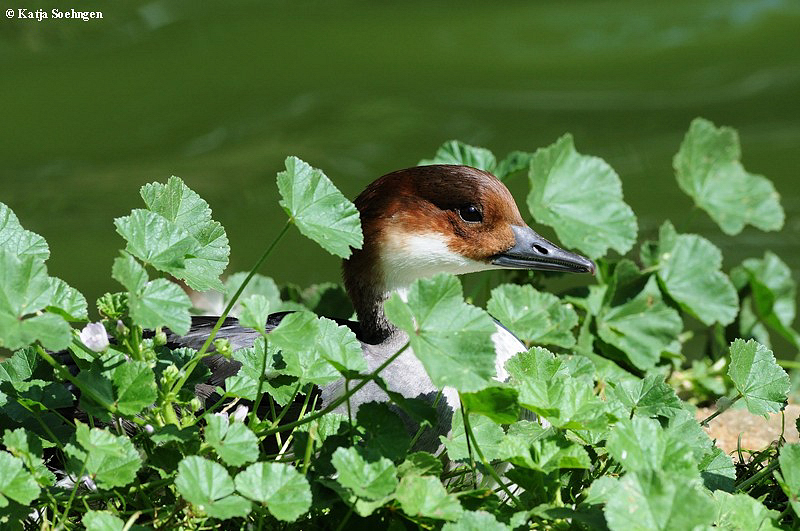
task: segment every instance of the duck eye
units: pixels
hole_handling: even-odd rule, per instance
[[[468,205],[458,209],[459,215],[463,221],[468,222],[481,222],[483,218],[481,211],[474,205]]]

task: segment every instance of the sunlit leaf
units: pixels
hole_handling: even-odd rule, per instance
[[[520,408],[517,400],[518,392],[511,387],[493,386],[474,393],[465,393],[461,394],[462,403],[468,412],[484,415],[488,417],[496,423],[503,424],[507,424],[515,422],[519,417]]]
[[[411,516],[419,516],[443,520],[457,520],[463,512],[463,508],[456,497],[447,493],[446,489],[438,478],[427,476],[404,476],[397,488],[396,497],[405,513]]]
[[[320,318],[317,342],[321,356],[323,357],[338,370],[367,371],[367,365],[361,345],[356,336],[348,327],[338,325],[330,319]]]
[[[80,292],[59,278],[50,277],[50,281],[52,290],[52,297],[51,301],[47,306],[48,310],[59,314],[67,320],[72,321],[86,320],[88,317],[88,311],[86,299]]]
[[[629,472],[640,472],[650,470],[684,473],[688,475],[696,474],[696,466],[690,446],[684,441],[663,429],[657,420],[638,416],[631,419],[623,419],[612,428],[607,443],[608,453]]]
[[[534,422],[522,420],[510,426],[508,432],[502,442],[500,450],[503,459],[508,459],[514,464],[547,473],[564,468],[571,468],[588,469],[591,465],[589,455],[581,445],[567,439],[563,432],[551,428],[546,430]]]
[[[48,313],[36,315],[36,313],[54,302],[54,288],[43,261],[35,255],[26,255],[18,256],[0,247],[0,346],[13,350],[26,346],[38,340],[47,348],[54,350],[65,349],[71,340],[70,327],[62,317]]]
[[[515,335],[522,340],[540,344],[551,344],[567,348],[576,344],[571,330],[578,324],[578,316],[570,304],[564,304],[557,296],[544,292],[539,292],[529,285],[504,284],[492,290],[491,298],[487,304],[487,310]]]
[[[117,408],[122,414],[133,415],[138,413],[155,402],[158,394],[153,371],[145,361],[128,360],[114,368],[111,378],[115,391]]]
[[[129,292],[128,302],[130,309],[131,316],[140,325],[146,328],[154,329],[161,326],[166,326],[178,335],[187,334],[191,325],[191,320],[189,312],[191,302],[187,294],[176,284],[165,279],[157,279],[147,283],[138,293]]]
[[[278,519],[283,521],[292,522],[310,509],[312,499],[311,490],[307,479],[293,467],[282,463],[269,463],[259,462],[251,465],[237,475],[235,479],[236,490],[245,496],[258,502],[265,504],[270,513]]]
[[[157,213],[141,209],[135,209],[127,216],[116,218],[114,222],[117,231],[127,242],[126,251],[146,264],[154,267],[159,270],[167,272],[183,268],[186,257],[195,251],[198,246],[197,242],[186,230],[179,227]]]
[[[780,204],[780,198],[771,181],[762,176],[748,173],[739,161],[741,156],[738,135],[734,129],[727,127],[716,128],[713,123],[698,117],[692,123],[673,161],[678,182],[682,190],[692,197],[697,205],[708,213],[727,235],[739,234],[747,223],[765,231],[776,231],[784,225],[784,212]]]
[[[4,249],[10,253],[19,257],[26,256],[31,256],[41,261],[45,261],[49,256],[49,248],[44,238],[37,234],[27,230],[22,227],[13,211],[6,205],[0,202],[0,249]]]
[[[506,531],[512,528],[503,523],[499,522],[494,515],[485,511],[465,511],[459,519],[453,523],[448,522],[442,527],[442,531]]]
[[[450,275],[440,274],[430,278],[417,280],[411,285],[406,303],[396,293],[385,304],[386,314],[390,321],[409,333],[411,346],[415,355],[420,359],[432,381],[438,387],[452,386],[463,392],[477,391],[487,386],[495,372],[495,352],[491,337],[496,328],[491,318],[483,311],[464,302],[461,285],[457,279]]]
[[[173,176],[164,184],[155,182],[142,186],[140,193],[150,211],[157,213],[173,223],[177,227],[186,231],[195,241],[191,255],[185,257],[182,267],[167,271],[175,276],[185,280],[188,285],[199,292],[211,289],[222,290],[222,284],[219,279],[227,264],[230,250],[226,233],[219,223],[211,219],[211,210],[206,202],[196,193],[189,188],[178,178]]]
[[[281,198],[280,205],[296,224],[301,233],[316,242],[328,251],[343,258],[350,257],[351,247],[360,249],[363,243],[363,235],[361,230],[359,213],[353,204],[345,198],[321,170],[312,167],[296,157],[289,157],[285,160],[286,171],[278,173],[277,182]]]
[[[361,456],[356,448],[340,448],[334,452],[331,462],[338,473],[337,481],[343,486],[351,490],[356,496],[372,500],[378,499],[393,493],[397,485],[396,468],[391,461],[383,457],[373,462],[368,462]]]
[[[123,531],[125,523],[122,519],[107,511],[88,510],[80,521],[86,529],[86,531]]]
[[[223,415],[215,414],[208,417],[205,432],[206,442],[213,447],[216,452],[225,463],[232,466],[239,466],[256,460],[259,454],[258,439],[252,431],[242,422],[234,421],[229,423],[229,419]]]
[[[0,451],[0,508],[7,507],[9,498],[21,504],[28,505],[39,496],[40,488],[31,473],[24,469],[23,461],[4,451]]]
[[[497,165],[495,157],[488,149],[472,146],[456,140],[450,140],[441,145],[432,159],[421,160],[418,165],[451,164],[468,166],[483,170],[492,173]]]
[[[240,300],[241,308],[238,319],[240,325],[262,332],[264,331],[270,311],[269,301],[264,295],[254,294]]]
[[[234,359],[242,364],[237,373],[227,378],[225,382],[226,391],[230,394],[249,400],[255,400],[259,385],[259,379],[262,378],[261,386],[262,392],[268,393],[279,405],[283,406],[287,404],[291,398],[296,387],[296,378],[281,374],[280,370],[276,369],[276,356],[279,350],[270,343],[269,348],[266,347],[264,338],[257,338],[252,347],[235,350],[233,354]]]
[[[335,368],[322,354],[319,349],[313,347],[319,336],[320,323],[317,317],[308,311],[292,313],[283,318],[279,326],[271,331],[268,339],[270,344],[281,351],[281,355],[286,365],[282,372],[298,377],[302,382],[309,382],[318,385],[326,385],[340,378],[340,374]]]
[[[647,471],[627,473],[620,482],[619,486],[609,498],[604,510],[609,529],[627,531],[677,530],[692,529],[710,525],[714,518],[714,504],[711,498],[697,486],[695,481],[679,474],[651,470]]]
[[[613,394],[626,409],[627,413],[648,417],[657,416],[672,417],[679,411],[683,410],[682,402],[673,389],[665,383],[663,377],[655,373],[640,380],[628,380],[620,382],[613,388]]]
[[[43,459],[43,448],[42,439],[35,434],[22,428],[14,430],[5,429],[3,436],[3,443],[7,450],[23,461],[27,469],[32,472],[38,484],[51,486],[55,481],[55,475],[47,467]]]
[[[800,516],[800,444],[785,444],[781,449],[778,458],[780,466],[780,473],[779,480],[782,488],[787,496],[796,515]]]
[[[478,445],[484,457],[491,461],[502,457],[500,446],[504,437],[504,432],[501,426],[484,416],[473,414],[469,415],[470,427],[475,440],[470,439],[468,444],[462,413],[457,411],[453,416],[451,430],[448,437],[440,436],[441,440],[447,449],[448,457],[452,460],[467,460],[470,456],[470,445],[475,458],[475,451],[474,442]]]
[[[406,475],[410,475],[425,476],[423,475],[439,476],[443,469],[442,461],[432,454],[427,452],[415,452],[407,455],[405,459],[397,468],[397,473],[400,478]]]
[[[778,525],[780,513],[776,511],[767,509],[761,502],[745,494],[731,494],[721,491],[716,491],[713,495],[716,507],[714,513],[715,517],[714,522],[715,529],[734,531],[756,530],[763,531],[776,531],[783,528]]]
[[[91,475],[98,487],[106,489],[128,485],[135,480],[137,472],[141,466],[142,460],[137,450],[127,436],[116,436],[105,429],[95,428],[91,429],[83,423],[76,422],[76,439],[78,446],[67,444],[66,453],[74,460],[69,465],[70,472],[77,475],[83,470],[85,474]]]
[[[732,458],[719,448],[715,446],[711,450],[698,464],[698,465],[705,487],[712,491],[721,490],[727,492],[732,492],[734,488],[736,477],[736,469],[734,464]]]
[[[778,412],[782,409],[787,399],[790,383],[789,376],[777,363],[771,350],[752,340],[746,342],[738,338],[730,345],[731,362],[728,370],[728,374],[747,405],[747,408],[751,413],[768,417],[768,413]]]
[[[706,239],[694,234],[677,234],[670,222],[665,222],[660,229],[658,276],[669,295],[679,303],[681,307],[708,325],[718,322],[723,325],[730,324],[735,318],[738,311],[738,299],[736,291],[730,280],[720,269],[722,262],[722,255],[719,249]]]
[[[684,327],[679,313],[664,303],[654,277],[652,276],[645,289],[634,298],[623,304],[606,310],[597,316],[597,331],[602,340],[620,349],[634,366],[641,370],[646,370],[651,368],[659,361],[662,351],[679,348],[678,336]]]
[[[618,175],[606,162],[599,158],[580,154],[575,150],[572,135],[566,134],[549,147],[537,149],[531,161],[529,177],[531,189],[527,199],[528,206],[536,221],[553,227],[562,243],[567,247],[576,248],[593,258],[602,257],[611,248],[624,255],[635,243],[638,229],[635,214],[623,200],[621,182]]]
[[[175,486],[180,494],[200,510],[211,516],[222,519],[247,516],[251,509],[251,503],[246,499],[234,494],[234,481],[222,465],[198,456],[190,456],[185,458],[179,463]]]

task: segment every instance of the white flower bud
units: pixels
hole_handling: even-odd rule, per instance
[[[233,412],[231,415],[232,420],[238,421],[240,422],[244,422],[249,412],[249,408],[244,404],[240,404]]]
[[[104,327],[101,323],[89,323],[79,332],[80,339],[88,348],[96,352],[101,352],[108,348],[109,343],[106,331]]]

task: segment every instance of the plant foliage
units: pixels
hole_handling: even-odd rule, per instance
[[[547,274],[494,286],[485,310],[466,301],[457,278],[443,274],[414,282],[404,299],[395,294],[385,304],[387,318],[410,335],[410,345],[433,382],[461,406],[445,420],[428,405],[388,392],[389,402],[364,404],[356,411],[318,410],[315,387],[343,379],[345,395],[368,383],[384,387],[379,368],[368,368],[354,332],[321,315],[343,299],[341,287],[330,285],[279,288],[272,279],[250,272],[220,278],[228,264],[228,239],[207,203],[176,177],[141,187],[145,207],[113,221],[124,243],[110,273],[122,290],[99,298],[92,319],[83,295],[47,272],[48,246],[42,237],[24,229],[12,211],[0,203],[0,344],[11,356],[0,364],[0,527],[7,529],[202,529],[367,527],[402,529],[589,529],[796,528],[800,523],[800,446],[779,441],[765,451],[727,456],[705,433],[690,402],[718,399],[719,409],[703,423],[713,422],[735,403],[760,416],[783,409],[791,383],[770,349],[781,341],[800,346],[794,324],[796,285],[786,264],[773,252],[749,259],[725,273],[721,250],[701,235],[678,232],[668,220],[634,252],[638,259],[609,257],[608,252],[629,253],[637,242],[637,219],[624,200],[620,178],[604,160],[578,153],[569,134],[551,146],[498,158],[488,150],[451,140],[424,164],[469,164],[508,179],[527,174],[531,189],[526,201],[533,219],[554,228],[561,242],[598,260],[598,276],[580,288],[554,294]],[[736,132],[699,119],[693,122],[673,161],[679,186],[731,236],[748,224],[763,230],[779,230],[785,216],[771,182],[742,169]],[[276,180],[288,221],[331,253],[345,258],[364,243],[357,210],[319,169],[291,156]],[[215,290],[253,335],[247,344],[213,341],[222,319],[191,348],[169,349],[166,329],[180,335],[189,332],[191,302],[169,275],[196,290]],[[523,341],[527,348],[497,368],[492,337],[497,328],[490,313]],[[203,360],[213,352],[240,365],[237,374],[210,384]],[[270,312],[294,310],[267,334]],[[496,380],[498,369],[509,375],[505,382]],[[203,387],[207,401],[194,396]]]

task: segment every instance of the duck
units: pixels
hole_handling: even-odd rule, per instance
[[[404,299],[413,281],[440,273],[464,274],[497,269],[520,269],[595,274],[596,266],[590,259],[562,248],[538,234],[524,221],[510,191],[498,178],[486,171],[469,166],[444,164],[413,167],[392,172],[375,180],[355,199],[364,237],[362,249],[355,249],[342,264],[343,284],[355,310],[357,321],[337,320],[353,331],[360,343],[370,373],[407,345],[408,335],[388,320],[384,312],[384,302],[396,292]],[[389,390],[406,398],[422,399],[436,407],[442,428],[431,434],[432,441],[449,430],[449,420],[459,407],[458,393],[453,389],[437,389],[411,348],[407,348],[380,374]],[[497,321],[492,338],[495,350],[496,380],[503,381],[509,377],[504,365],[513,355],[526,350],[525,344]],[[207,398],[240,368],[240,363],[217,354],[203,360],[211,371],[210,381],[196,388],[197,395]],[[168,335],[168,346],[199,348],[206,339],[217,317],[195,317],[190,332],[184,336]],[[240,326],[235,318],[227,318],[216,337],[227,339],[234,349],[251,346],[259,336],[258,332]],[[387,392],[371,380],[339,407],[343,413],[348,408],[354,415],[365,402],[389,402]],[[344,379],[317,389],[321,400],[317,406],[323,408],[344,394]],[[266,324],[268,332],[278,325],[287,312],[271,315]],[[400,413],[409,430],[415,431],[415,423]],[[436,403],[440,391],[446,400]]]

